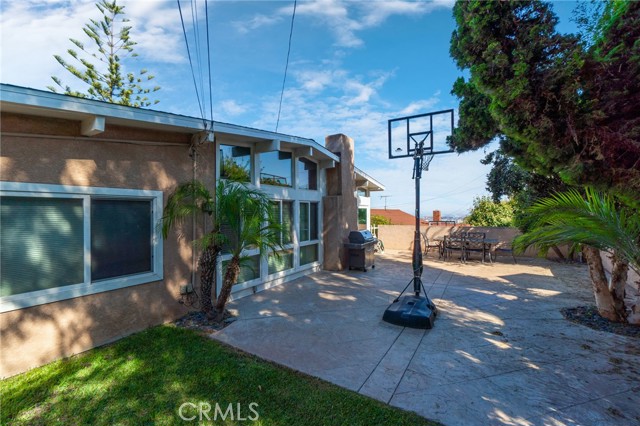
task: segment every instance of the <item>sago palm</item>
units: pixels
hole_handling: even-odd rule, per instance
[[[590,188],[586,188],[583,194],[576,190],[570,190],[539,201],[527,210],[533,225],[527,233],[516,238],[514,242],[514,250],[522,251],[533,245],[543,251],[554,245],[563,244],[584,244],[598,310],[602,316],[615,321],[626,321],[627,317],[624,304],[624,294],[628,267],[640,272],[640,218],[637,211],[621,204],[612,196],[599,193]],[[606,277],[603,270],[599,250],[611,253],[613,265],[611,283]],[[632,309],[640,308],[637,303]]]

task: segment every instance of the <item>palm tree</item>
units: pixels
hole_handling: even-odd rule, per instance
[[[215,307],[216,319],[220,320],[224,317],[225,306],[231,293],[232,286],[237,282],[241,265],[249,258],[243,254],[249,249],[258,249],[260,253],[272,252],[278,257],[278,250],[282,248],[281,243],[281,235],[282,227],[273,215],[272,204],[266,194],[261,191],[247,187],[244,183],[229,181],[221,181],[217,187],[216,202],[216,215],[220,230],[217,236],[224,251],[230,253],[232,257],[227,264],[220,293],[217,299]]]
[[[218,183],[214,196],[199,180],[182,184],[170,195],[165,208],[163,220],[163,235],[166,237],[170,228],[194,214],[208,214],[212,221],[212,230],[193,243],[200,245],[202,252],[198,263],[201,273],[202,309],[209,317],[218,321],[222,320],[232,287],[237,281],[241,266],[248,258],[244,253],[250,249],[258,249],[262,254],[272,250],[277,255],[277,251],[280,247],[280,226],[273,216],[270,201],[266,194],[242,183],[228,180],[222,180]],[[223,252],[229,252],[232,257],[225,268],[222,286],[214,308],[212,302],[212,291],[215,281],[215,273],[218,256]]]
[[[170,229],[195,215],[208,215],[212,220],[212,230],[198,241],[202,249],[198,263],[201,274],[201,309],[208,317],[212,316],[213,309],[212,298],[212,290],[214,286],[217,259],[221,249],[218,234],[220,229],[216,225],[214,216],[215,202],[213,195],[202,182],[195,180],[178,186],[168,198],[162,220],[162,230],[163,236],[166,240]]]
[[[559,244],[583,244],[588,265],[597,307],[600,315],[612,321],[640,323],[640,300],[636,300],[632,310],[632,315],[628,317],[624,303],[628,267],[640,273],[640,216],[636,210],[622,204],[612,196],[599,193],[590,188],[586,188],[584,194],[574,189],[538,201],[527,210],[531,218],[533,225],[527,233],[516,238],[514,242],[514,249],[521,252],[530,246],[535,246],[544,252],[551,246]],[[607,279],[599,252],[604,251],[611,254],[612,264],[611,280]]]

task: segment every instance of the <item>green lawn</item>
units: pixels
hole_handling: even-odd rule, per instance
[[[181,425],[212,424],[297,425],[436,425],[415,414],[396,409],[358,394],[238,352],[191,331],[168,326],[159,326],[123,339],[114,344],[44,366],[0,382],[1,424],[6,425]],[[178,415],[179,407],[185,402],[209,404],[212,408],[208,415],[213,419],[216,403],[221,409],[215,422],[184,421]],[[183,412],[185,418],[193,417],[198,411],[187,405]],[[233,404],[233,420],[227,411],[229,403]],[[256,416],[254,410],[260,416],[255,422],[247,419]],[[238,402],[242,419],[238,420]],[[220,419],[226,411],[226,420]]]

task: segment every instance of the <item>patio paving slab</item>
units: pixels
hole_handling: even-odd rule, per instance
[[[343,387],[451,426],[464,425],[549,425],[556,426],[640,424],[640,340],[594,330],[564,320],[559,309],[593,302],[586,266],[560,264],[537,259],[522,259],[516,265],[507,260],[493,264],[446,262],[428,257],[423,276],[425,287],[439,309],[433,330],[416,330],[387,324],[381,320],[383,312],[411,278],[411,254],[406,252],[388,252],[376,258],[376,268],[368,272],[352,271],[339,273],[323,271],[230,303],[228,307],[239,317],[231,326],[212,334],[213,338],[263,358],[329,381]]]

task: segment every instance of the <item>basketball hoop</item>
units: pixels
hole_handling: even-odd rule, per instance
[[[437,311],[435,304],[428,298],[422,282],[423,262],[420,228],[420,182],[423,171],[428,171],[431,162],[436,155],[454,152],[447,142],[447,136],[452,134],[454,124],[453,109],[388,120],[388,136],[389,140],[388,151],[390,159],[403,158],[413,158],[413,178],[415,182],[415,227],[412,262],[413,272],[413,277],[399,295],[385,311],[383,317],[384,321],[397,325],[415,328],[432,328]],[[413,295],[401,296],[413,282]]]

